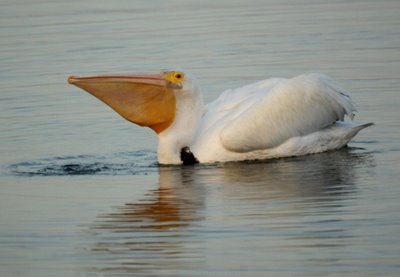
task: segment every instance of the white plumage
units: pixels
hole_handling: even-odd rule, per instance
[[[202,162],[208,162],[274,158],[308,154],[341,148],[360,130],[368,125],[361,125],[353,123],[341,123],[346,115],[352,119],[355,109],[348,92],[341,88],[325,75],[317,74],[305,74],[291,79],[277,78],[269,79],[239,88],[223,92],[219,98],[207,105],[198,126],[191,148],[195,156]]]

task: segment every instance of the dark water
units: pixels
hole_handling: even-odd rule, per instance
[[[400,272],[400,123],[400,77],[400,1],[388,1],[249,1],[13,1],[1,1],[0,18],[0,182],[0,276],[337,276],[398,276]],[[172,67],[184,67],[199,78],[207,102],[213,99],[223,90],[273,76],[289,77],[306,72],[321,72],[331,76],[351,91],[359,111],[357,121],[377,124],[361,132],[346,149],[322,154],[278,160],[183,167],[156,165],[156,139],[151,131],[126,122],[100,102],[66,83],[66,75],[153,72]]]
[[[154,173],[158,172],[157,156],[156,152],[146,151],[138,151],[134,152],[129,152],[117,153],[110,155],[101,155],[103,156],[89,155],[65,156],[40,159],[32,161],[26,161],[10,165],[7,169],[13,176],[58,176],[81,175],[133,175]]]

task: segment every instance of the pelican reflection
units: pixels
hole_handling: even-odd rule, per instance
[[[246,231],[248,241],[261,239],[263,244],[268,243],[272,233],[276,232],[280,239],[284,236],[290,241],[286,248],[302,246],[328,240],[330,246],[340,246],[343,240],[352,236],[339,227],[341,219],[338,215],[342,206],[347,204],[343,199],[347,199],[357,192],[357,181],[363,169],[376,166],[371,155],[347,149],[341,151],[297,158],[255,163],[238,163],[211,165],[159,167],[159,185],[156,190],[151,190],[144,200],[133,203],[127,203],[112,213],[98,218],[99,222],[92,226],[95,242],[91,247],[91,252],[105,261],[96,268],[103,272],[153,274],[170,273],[175,276],[186,276],[187,271],[200,272],[210,263],[209,255],[215,255],[213,246],[221,244],[228,249],[241,249],[242,240],[232,237],[232,231],[242,230]],[[297,230],[308,229],[307,237]],[[310,217],[322,212],[326,213],[319,217]],[[326,224],[327,220],[333,224]],[[337,242],[339,236],[342,241]]]
[[[194,241],[194,230],[198,228],[203,219],[202,210],[204,206],[205,193],[204,188],[196,185],[192,177],[195,168],[189,167],[159,167],[159,188],[148,192],[144,200],[137,203],[127,203],[115,212],[99,217],[99,222],[92,226],[97,241],[91,248],[91,252],[108,260],[95,269],[105,272],[139,272],[143,274],[147,272],[159,269],[164,271],[197,267],[202,263],[202,256],[198,254],[200,245],[198,241]]]

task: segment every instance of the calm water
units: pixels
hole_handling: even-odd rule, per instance
[[[400,1],[317,1],[96,1],[2,0],[0,12],[0,163],[0,276],[278,276],[375,275],[396,276],[400,275],[400,109]],[[209,166],[179,167],[158,167],[156,163],[156,138],[151,131],[128,123],[94,98],[65,83],[67,75],[150,72],[182,66],[200,79],[207,102],[215,98],[223,90],[274,76],[290,77],[305,72],[322,72],[331,76],[352,92],[359,111],[357,121],[377,123],[360,133],[347,149],[316,155],[256,163],[232,163]]]

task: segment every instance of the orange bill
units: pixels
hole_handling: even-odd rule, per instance
[[[152,128],[156,133],[160,133],[169,127],[174,120],[176,109],[176,101],[174,93],[167,85],[167,81],[162,74],[157,74],[153,75],[117,75],[101,76],[79,77],[72,76],[68,77],[68,82],[88,92],[99,99],[110,107],[127,120],[141,126],[146,126]]]

